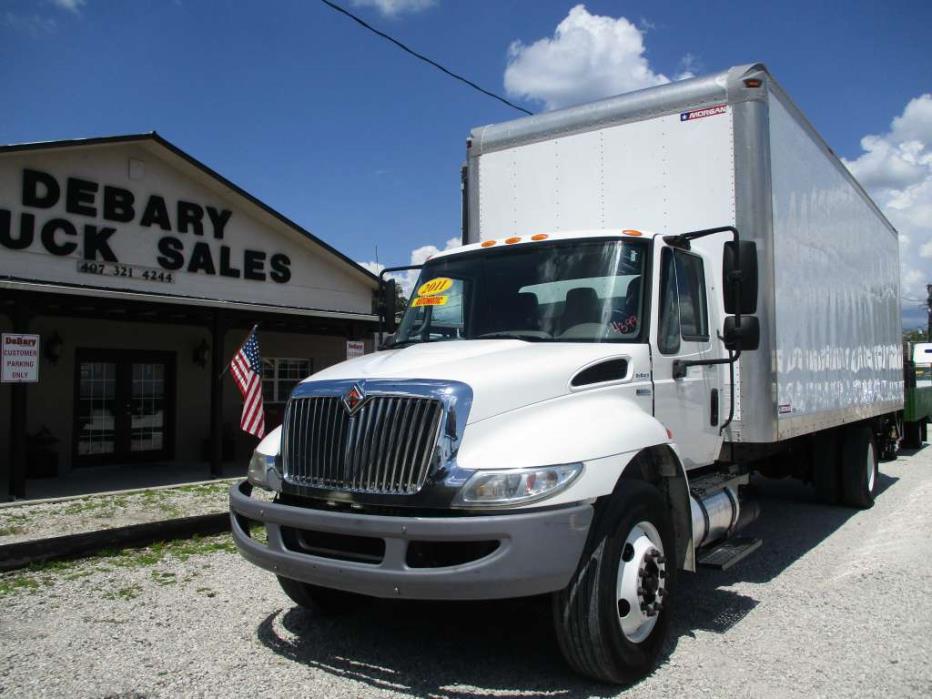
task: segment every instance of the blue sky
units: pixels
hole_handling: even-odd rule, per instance
[[[471,90],[406,55],[315,0],[271,2],[215,2],[188,0],[0,0],[0,142],[9,143],[154,130],[359,261],[374,261],[377,242],[381,263],[406,264],[415,249],[444,243],[460,232],[458,171],[470,127],[517,117],[519,113]],[[693,73],[700,74],[751,61],[764,61],[835,150],[846,158],[903,233],[904,288],[909,299],[908,325],[923,323],[917,297],[932,278],[932,96],[932,50],[928,41],[932,2],[787,2],[761,4],[726,2],[590,2],[574,10],[576,3],[542,0],[342,0],[362,17],[492,90],[506,94],[506,69],[510,97],[532,111]],[[569,71],[563,83],[551,79],[556,65]]]

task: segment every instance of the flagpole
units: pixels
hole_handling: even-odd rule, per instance
[[[229,368],[232,363],[232,358],[220,373],[218,376],[218,379],[222,379],[227,372],[228,372]],[[255,323],[248,335],[247,333],[247,338],[255,332],[256,332],[259,326],[259,323]]]

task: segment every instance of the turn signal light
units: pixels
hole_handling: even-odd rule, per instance
[[[743,82],[746,87],[751,88],[758,88],[762,86],[762,79],[756,78],[746,78]]]

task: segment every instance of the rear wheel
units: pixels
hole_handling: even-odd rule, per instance
[[[318,586],[284,577],[277,576],[279,584],[288,597],[299,606],[326,615],[335,615],[347,613],[366,603],[367,598],[361,595]]]
[[[577,672],[602,681],[628,683],[648,673],[654,668],[665,638],[671,612],[671,602],[676,576],[672,527],[664,499],[656,488],[639,481],[626,481],[619,492],[613,495],[596,521],[581,562],[569,585],[551,598],[557,639],[564,657]]]
[[[842,500],[845,505],[866,509],[873,506],[878,472],[878,464],[877,451],[873,433],[869,426],[861,424],[848,427],[845,431],[842,452],[841,470],[842,474]]]

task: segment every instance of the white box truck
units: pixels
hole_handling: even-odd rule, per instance
[[[373,596],[386,598],[481,599],[550,594],[556,637],[569,664],[583,674],[610,682],[628,682],[653,668],[666,632],[681,571],[733,565],[761,543],[738,532],[757,512],[743,491],[752,470],[784,470],[813,482],[821,499],[860,508],[872,506],[881,453],[895,453],[903,394],[897,233],[761,64],[473,130],[464,175],[464,245],[425,262],[400,324],[384,350],[325,369],[299,384],[288,402],[283,425],[263,439],[249,464],[248,479],[231,490],[232,534],[246,559],[275,573],[286,593],[300,606],[339,609]],[[394,331],[394,283],[385,283],[381,311]],[[254,497],[253,486],[274,491],[272,503]],[[265,525],[267,542],[249,535],[255,525]]]

